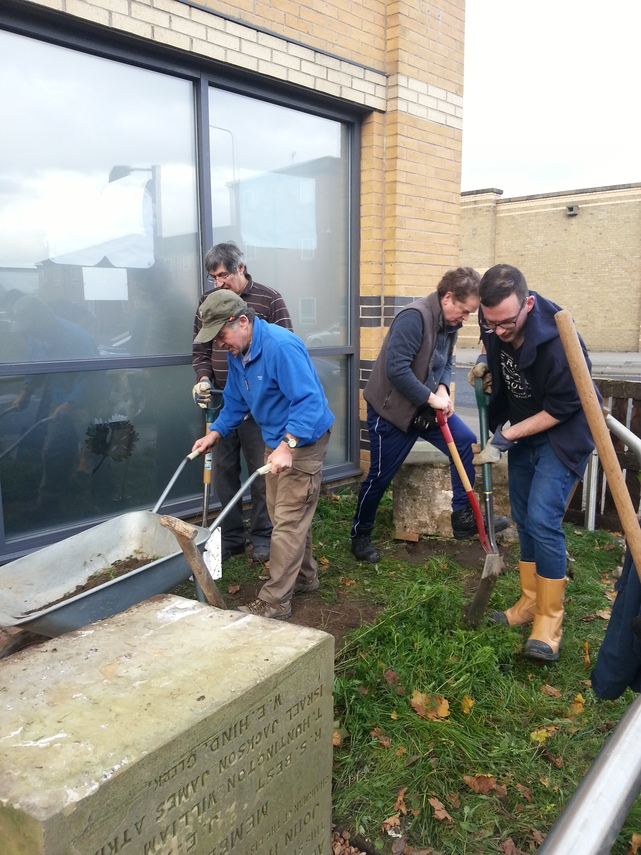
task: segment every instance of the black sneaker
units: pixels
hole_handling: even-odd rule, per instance
[[[351,549],[353,554],[359,561],[363,561],[374,564],[378,563],[381,560],[379,554],[372,543],[370,533],[354,536],[351,541]]]
[[[474,514],[473,509],[469,506],[461,510],[451,513],[451,522],[454,538],[458,540],[470,539],[478,535],[478,531]],[[510,521],[506,516],[494,517],[494,532],[498,533],[507,529],[510,525]],[[487,519],[483,516],[484,521],[487,529]]]

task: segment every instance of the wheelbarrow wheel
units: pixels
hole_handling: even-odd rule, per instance
[[[26,630],[21,630],[12,634],[4,641],[0,643],[0,659],[5,658],[19,651],[31,646],[42,642],[48,640],[48,637]]]

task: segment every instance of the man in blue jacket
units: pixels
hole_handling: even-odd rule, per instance
[[[290,331],[260,319],[236,293],[221,289],[209,295],[198,309],[203,323],[195,342],[211,340],[228,351],[229,372],[224,394],[224,406],[206,436],[196,441],[192,449],[204,453],[235,429],[250,411],[259,426],[266,446],[265,460],[273,465],[265,480],[268,511],[273,524],[270,557],[270,578],[261,589],[257,599],[237,609],[243,612],[283,620],[291,616],[292,593],[314,591],[319,587],[318,568],[312,554],[311,525],[319,497],[323,464],[334,416],[329,409],[323,389],[302,340]]]
[[[488,411],[489,425],[494,432],[492,440],[473,461],[478,464],[498,462],[502,452],[508,452],[508,481],[512,515],[518,529],[521,557],[519,565],[522,595],[516,604],[504,612],[493,612],[489,619],[511,626],[533,623],[524,653],[531,658],[547,661],[558,660],[564,614],[563,597],[566,581],[566,546],[562,523],[566,506],[574,486],[583,475],[594,444],[554,319],[560,307],[529,289],[522,273],[511,265],[501,264],[488,269],[481,279],[479,321],[485,353],[472,371],[477,376],[484,376],[484,386],[492,384]],[[587,351],[581,341],[588,365]]]

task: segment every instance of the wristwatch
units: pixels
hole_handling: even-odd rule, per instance
[[[292,437],[284,436],[282,441],[283,441],[288,445],[290,449],[296,449],[300,441]]]

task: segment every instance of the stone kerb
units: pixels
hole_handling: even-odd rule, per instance
[[[330,850],[331,806],[333,637],[319,631],[212,608],[174,595],[149,600],[123,613],[19,653],[0,662],[0,838],[2,855],[195,855],[279,855],[288,851],[306,855],[328,855]]]
[[[393,517],[396,539],[417,541],[421,535],[453,537],[450,518],[452,494],[449,460],[446,456],[428,443],[419,440],[414,446],[393,481]],[[510,516],[510,510],[507,481],[507,462],[505,456],[492,469],[492,489],[495,515]],[[484,507],[482,491],[481,467],[476,467],[475,491],[482,511]]]

